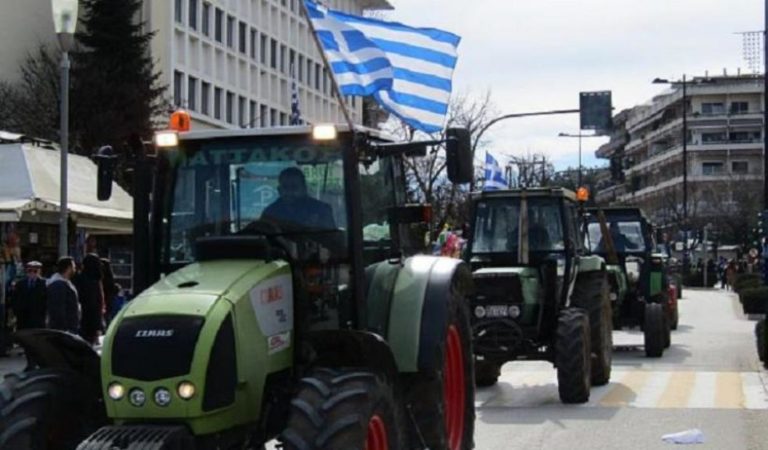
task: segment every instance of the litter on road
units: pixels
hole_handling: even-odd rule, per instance
[[[662,441],[667,443],[678,444],[700,444],[704,443],[704,435],[702,431],[696,428],[676,433],[667,434],[662,436]]]

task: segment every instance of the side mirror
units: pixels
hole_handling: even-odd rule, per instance
[[[426,237],[428,232],[432,217],[432,210],[431,205],[411,204],[389,208],[388,212],[390,227],[390,233],[396,248],[400,249],[404,255],[409,256],[414,254],[423,253],[428,250],[428,246]]]
[[[111,197],[112,189],[112,185],[114,177],[114,172],[116,156],[114,156],[114,152],[112,146],[104,146],[99,149],[95,158],[98,170],[97,175],[97,197],[99,201],[108,201]]]
[[[474,162],[472,153],[471,138],[469,130],[461,128],[449,128],[446,133],[447,137],[446,146],[448,179],[455,184],[462,184],[472,182],[474,177]]]

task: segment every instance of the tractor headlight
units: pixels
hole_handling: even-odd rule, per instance
[[[513,305],[508,307],[508,316],[512,318],[516,318],[520,316],[521,312],[521,311],[520,307],[516,305]]]
[[[163,388],[159,388],[154,391],[154,395],[153,395],[155,403],[159,406],[164,407],[169,405],[171,401],[171,392],[167,389]]]
[[[184,381],[178,385],[177,392],[180,398],[187,400],[191,399],[195,394],[196,389],[194,385],[190,382]]]
[[[484,318],[486,315],[486,308],[483,306],[477,306],[474,311],[475,316],[478,318]]]
[[[125,394],[125,390],[124,386],[117,382],[114,382],[109,385],[108,390],[108,396],[113,400],[117,401],[123,398]]]
[[[129,400],[132,405],[136,407],[143,406],[146,401],[146,395],[142,389],[138,388],[133,388],[129,393]]]

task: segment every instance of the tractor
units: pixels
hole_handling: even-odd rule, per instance
[[[537,188],[476,192],[471,197],[472,232],[464,258],[471,266],[476,290],[471,302],[476,382],[478,386],[489,386],[497,383],[503,363],[516,360],[545,360],[553,363],[557,370],[558,392],[563,403],[583,403],[589,400],[591,386],[608,384],[611,375],[612,344],[611,309],[606,268],[602,257],[586,254],[579,224],[578,207],[580,202],[572,191],[560,188]]]
[[[53,330],[29,330],[15,336],[28,357],[30,370],[8,376],[0,388],[0,449],[261,449],[275,438],[284,449],[437,449],[464,450],[473,448],[474,383],[469,304],[474,282],[468,265],[457,259],[417,255],[425,246],[425,227],[431,212],[428,206],[407,204],[403,158],[424,155],[429,147],[444,146],[449,179],[457,184],[469,182],[473,174],[468,131],[449,128],[443,141],[396,143],[368,129],[318,125],[264,129],[199,131],[169,130],[157,133],[151,145],[135,137],[129,142],[134,190],[135,286],[141,293],[123,308],[107,329],[100,355],[80,337]],[[98,196],[110,198],[116,152],[106,146],[99,151]]]
[[[608,263],[607,268],[610,282],[614,329],[641,327],[643,331],[645,352],[647,357],[661,357],[671,343],[670,329],[678,327],[677,296],[674,288],[670,288],[663,255],[655,253],[653,226],[638,207],[613,207],[608,208],[590,208],[585,213],[586,245],[592,253],[604,257]]]

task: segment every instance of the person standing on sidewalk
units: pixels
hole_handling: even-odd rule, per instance
[[[11,305],[17,320],[17,330],[36,328],[46,328],[46,323],[47,302],[46,298],[47,292],[45,279],[40,276],[42,265],[39,261],[30,261],[26,266],[26,278],[17,282],[14,291]]]
[[[77,289],[79,296],[79,300],[82,311],[82,317],[80,329],[80,334],[85,340],[93,345],[97,344],[99,335],[103,328],[104,292],[102,281],[103,277],[102,272],[102,263],[100,259],[97,255],[92,253],[85,256],[82,263],[82,270],[75,278],[74,283]]]
[[[71,281],[75,273],[75,266],[74,259],[70,257],[62,257],[57,263],[57,273],[52,276],[48,281],[47,286],[47,308],[48,312],[49,328],[65,331],[75,334],[79,332],[80,314],[80,309],[77,290]]]

